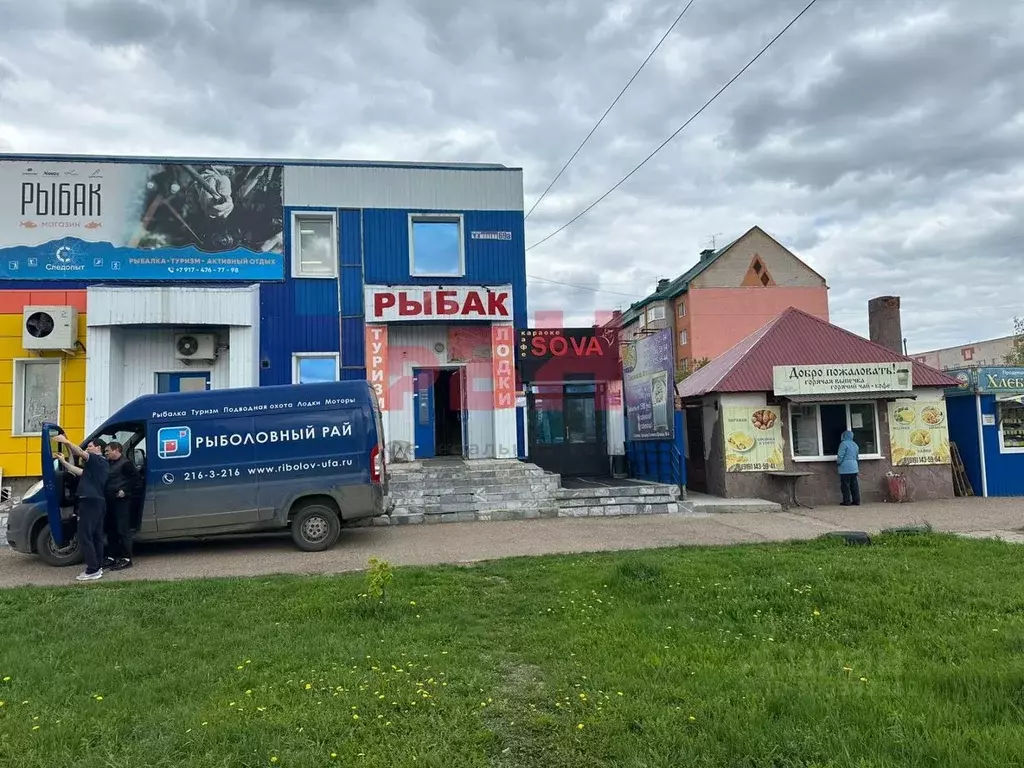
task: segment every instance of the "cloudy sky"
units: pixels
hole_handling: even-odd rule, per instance
[[[1019,0],[820,0],[780,42],[641,171],[576,224],[527,254],[532,308],[573,307],[579,320],[638,299],[662,276],[676,276],[715,238],[720,245],[758,223],[829,279],[834,322],[866,334],[866,302],[870,296],[893,293],[903,296],[905,333],[916,350],[1009,334],[1014,313],[1024,315],[1024,8]],[[0,151],[502,162],[524,168],[528,209],[682,8],[679,0],[501,0],[179,0],[175,4],[142,0],[0,0]],[[702,105],[804,6],[808,0],[695,0],[688,13],[526,225],[529,244],[542,238],[606,191]]]

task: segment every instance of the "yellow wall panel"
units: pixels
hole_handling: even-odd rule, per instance
[[[33,356],[28,352],[23,349],[21,336],[17,337],[4,337],[0,338],[0,360],[8,362],[16,358],[25,358]]]
[[[85,413],[85,409],[84,404],[71,406],[67,405],[63,406],[61,416],[61,426],[66,430],[76,430],[80,432],[84,429]]]
[[[84,406],[85,402],[85,388],[84,383],[78,382],[69,382],[65,381],[61,391],[61,406]],[[84,417],[82,422],[84,425]]]
[[[4,314],[0,316],[0,337],[9,338],[17,338],[19,341],[22,337],[22,315],[18,314]]]
[[[86,364],[84,356],[66,359],[63,366],[64,370],[63,374],[65,383],[72,382],[78,382],[82,383],[84,389],[84,383],[86,379]]]
[[[15,477],[23,477],[31,474],[26,471],[28,464],[28,457],[25,453],[17,454],[5,454],[0,454],[0,466],[3,470],[4,479]],[[36,463],[38,466],[38,459]]]

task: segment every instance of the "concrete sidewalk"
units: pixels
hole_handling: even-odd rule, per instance
[[[688,514],[614,518],[562,518],[525,521],[377,527],[346,529],[336,547],[324,553],[305,553],[295,550],[288,536],[232,538],[140,545],[136,565],[131,571],[107,574],[103,582],[139,579],[160,580],[294,573],[298,574],[337,573],[362,569],[372,555],[399,565],[454,564],[516,556],[640,549],[688,545],[726,545],[811,539],[836,530],[878,531],[889,527],[930,524],[935,530],[981,537],[999,537],[1009,541],[1024,540],[1024,506],[1019,499],[971,499],[940,502],[867,506],[855,509],[833,507],[777,513]],[[5,547],[0,550],[0,587],[73,584],[78,568],[55,569],[33,556],[20,555]]]

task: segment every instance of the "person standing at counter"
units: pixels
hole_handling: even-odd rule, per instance
[[[860,506],[859,471],[859,448],[854,440],[853,431],[848,430],[843,432],[837,454],[837,461],[842,497],[842,506]]]

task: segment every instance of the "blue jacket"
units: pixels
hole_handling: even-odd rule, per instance
[[[837,458],[838,470],[840,474],[859,474],[859,469],[858,459],[859,455],[859,448],[854,441],[852,431],[847,430],[842,434],[841,441],[838,450]]]

